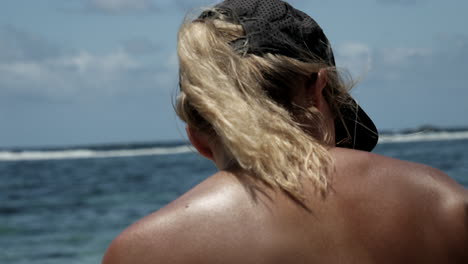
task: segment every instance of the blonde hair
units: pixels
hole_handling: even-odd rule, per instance
[[[250,54],[239,54],[228,43],[245,35],[242,26],[223,20],[220,14],[216,19],[197,20],[184,23],[181,27],[178,36],[178,52],[180,67],[180,92],[176,101],[176,111],[179,117],[191,127],[213,134],[240,167],[251,172],[258,179],[272,187],[278,188],[297,200],[304,201],[303,184],[305,179],[312,182],[318,192],[326,193],[329,187],[328,177],[333,167],[332,159],[327,149],[331,136],[320,112],[314,107],[304,109],[294,105],[291,100],[296,86],[303,85],[322,68],[328,68],[328,83],[323,94],[337,114],[341,103],[346,101],[349,96],[334,67],[319,61],[305,62],[280,55],[267,54],[262,56]]]

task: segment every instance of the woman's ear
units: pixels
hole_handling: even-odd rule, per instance
[[[214,157],[209,143],[207,134],[204,133],[194,128],[187,125],[186,128],[186,132],[189,139],[191,143],[200,154],[206,158],[211,160],[214,161]]]
[[[304,85],[300,87],[296,90],[292,100],[295,104],[299,106],[304,108],[308,108],[312,106],[319,108],[323,105],[323,100],[325,100],[322,93],[327,84],[328,80],[327,71],[326,69],[320,69],[319,72],[311,74],[310,78],[306,81]]]
[[[321,95],[328,82],[328,73],[326,69],[320,69],[318,73],[316,84],[316,89]]]
[[[328,74],[326,69],[320,69],[318,73],[314,76],[308,84],[310,86],[307,88],[309,95],[312,99],[313,97],[314,105],[314,106],[320,109],[323,104],[325,99],[323,96],[323,91],[327,85],[328,79]]]

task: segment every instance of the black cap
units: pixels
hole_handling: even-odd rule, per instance
[[[318,59],[331,66],[335,66],[335,59],[329,41],[318,24],[309,16],[303,12],[294,8],[286,2],[278,0],[225,0],[215,6],[215,9],[234,22],[243,25],[245,36],[231,42],[232,47],[242,54],[253,54],[261,56],[267,53],[283,55],[303,61],[309,61],[313,59]],[[340,110],[344,123],[335,119],[336,141],[337,146],[367,151],[371,151],[378,142],[378,132],[373,122],[354,100],[350,105],[344,106]],[[207,10],[200,15],[199,19],[214,18],[214,12]]]

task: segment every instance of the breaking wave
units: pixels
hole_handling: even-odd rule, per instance
[[[119,144],[114,145],[87,147],[77,147],[57,149],[40,149],[28,150],[24,149],[6,150],[0,150],[0,161],[24,161],[47,160],[82,159],[99,158],[110,158],[127,157],[148,156],[167,155],[180,154],[194,152],[193,148],[189,145],[180,143],[174,144],[156,144],[130,145]],[[379,144],[414,142],[434,141],[453,140],[468,139],[468,131],[459,131],[455,132],[422,132],[403,134],[382,134],[379,139]]]
[[[183,146],[167,147],[158,147],[134,149],[121,149],[105,150],[85,149],[87,148],[79,149],[53,150],[16,151],[0,151],[0,161],[16,161],[39,160],[52,160],[75,159],[102,158],[130,157],[141,156],[169,155],[174,154],[188,153],[193,151],[191,147],[187,145],[181,145]]]
[[[468,131],[459,131],[457,132],[420,132],[405,134],[381,135],[379,139],[379,143],[385,143],[414,142],[433,141],[456,140],[464,139],[468,139]]]

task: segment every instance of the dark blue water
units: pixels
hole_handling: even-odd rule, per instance
[[[131,223],[167,204],[215,171],[211,163],[192,153],[183,154],[93,159],[22,161],[0,161],[0,263],[65,263],[70,264],[77,263],[84,264],[99,263],[106,248],[113,238]],[[468,140],[454,140],[450,141],[380,144],[374,152],[398,158],[427,164],[442,170],[468,188]]]

